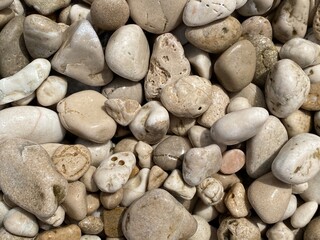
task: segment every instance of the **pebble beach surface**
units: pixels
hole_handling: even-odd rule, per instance
[[[320,240],[320,235],[320,85],[320,0],[0,0],[0,240],[268,240]]]

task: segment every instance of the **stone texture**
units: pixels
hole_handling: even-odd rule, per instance
[[[81,234],[81,230],[77,225],[73,224],[57,228],[50,230],[45,231],[38,235],[36,239],[39,240],[52,240],[50,239],[59,240],[67,240],[65,239],[72,240],[80,240]]]
[[[1,10],[0,11],[0,29],[1,29],[13,18],[14,18],[15,15],[12,9],[8,8],[6,8]]]
[[[34,240],[34,238],[24,237],[17,236],[12,234],[6,230],[4,229],[6,228],[0,228],[0,238],[3,240]]]
[[[54,0],[47,2],[49,1],[43,0],[25,0],[25,1],[27,5],[32,7],[41,14],[44,15],[48,15],[54,12],[59,9],[66,7],[70,4],[71,0]]]
[[[282,118],[281,121],[285,127],[287,131],[289,138],[290,138],[299,134],[311,132],[313,126],[312,117],[312,112],[301,109],[302,110],[298,109],[285,118]]]
[[[320,233],[320,218],[319,216],[311,220],[311,221],[307,226],[304,233],[304,240],[315,240],[319,237]]]
[[[103,230],[103,226],[104,224],[101,218],[99,217],[91,216],[87,216],[87,217],[80,221],[78,224],[82,232],[82,233],[87,234],[96,235],[102,232]]]
[[[111,210],[104,210],[103,213],[104,231],[107,237],[115,238],[119,238],[123,236],[122,227],[122,221],[126,208],[124,207],[117,207]]]

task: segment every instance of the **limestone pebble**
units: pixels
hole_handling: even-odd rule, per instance
[[[63,8],[69,5],[71,1],[72,0],[54,0],[49,2],[45,0],[25,0],[26,4],[33,7],[35,10],[44,15],[48,15],[54,12],[59,9]]]

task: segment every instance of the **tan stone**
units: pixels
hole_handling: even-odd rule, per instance
[[[246,195],[246,191],[242,183],[235,183],[227,193],[225,196],[224,201],[225,204],[232,216],[238,218],[242,217],[246,217],[249,214],[250,206],[248,199]]]
[[[67,240],[65,239],[72,240],[80,240],[81,234],[81,230],[77,225],[73,224],[72,225],[68,225],[64,227],[54,228],[56,229],[48,230],[43,232],[37,236],[36,240],[53,240],[51,239],[58,240]]]
[[[266,18],[262,16],[253,16],[249,18],[248,18],[241,23],[242,27],[242,35],[246,36],[247,35],[262,35],[271,39],[272,39],[272,27],[270,21]]]
[[[54,0],[50,1],[42,0],[25,0],[26,4],[33,7],[35,9],[40,13],[43,15],[48,15],[54,12],[59,9],[63,8],[69,5],[71,1],[72,0]]]
[[[100,194],[100,198],[101,204],[102,204],[104,208],[109,209],[113,209],[117,207],[121,202],[123,198],[123,188],[120,188],[119,190],[114,193],[101,192]]]
[[[165,181],[168,176],[168,173],[166,172],[158,166],[156,165],[152,167],[150,171],[148,180],[147,189],[149,191],[153,189],[159,188]]]
[[[304,233],[304,240],[315,240],[319,237],[320,233],[320,218],[319,216],[311,220],[311,221],[307,226]]]
[[[251,83],[246,87],[241,90],[241,91],[234,93],[230,93],[229,95],[231,100],[234,98],[239,97],[243,97],[247,98],[249,102],[252,107],[256,106],[257,107],[262,107],[266,108],[266,106],[264,94],[260,88],[256,85],[252,83]]]
[[[311,112],[302,109],[298,109],[285,118],[282,118],[281,121],[285,127],[287,131],[289,138],[290,138],[297,135],[301,133],[306,133],[310,132],[313,126],[312,121],[313,121]]]
[[[103,231],[103,227],[104,225],[101,218],[99,217],[91,216],[87,216],[87,217],[80,221],[78,224],[82,232],[82,233],[87,234],[95,235],[98,234]]]
[[[100,205],[101,205],[100,203],[99,194],[97,193],[89,193],[91,194],[87,194],[86,199],[87,197],[87,215],[91,215],[92,214],[99,209]]]
[[[9,232],[4,228],[2,228],[4,227],[0,228],[0,239],[3,240],[33,240],[36,238],[22,237],[14,235]]]
[[[121,207],[117,207],[111,210],[104,210],[103,213],[104,231],[108,238],[109,237],[117,237],[115,238],[121,237],[123,236],[122,229],[122,221],[123,215],[126,209],[127,208]]]

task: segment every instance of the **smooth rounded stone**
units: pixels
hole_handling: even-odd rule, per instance
[[[316,64],[318,65],[311,66],[303,69],[304,71],[308,76],[310,80],[311,84],[315,84],[319,83],[320,71],[320,64]]]
[[[1,228],[3,225],[3,221],[5,216],[9,211],[11,208],[10,206],[6,204],[4,200],[1,199],[0,202],[0,224]]]
[[[268,111],[262,108],[258,107],[249,108],[229,113],[215,122],[211,128],[211,135],[212,139],[218,142],[228,145],[232,145],[240,143],[249,139],[257,134],[269,116]]]
[[[196,27],[187,27],[185,34],[189,42],[198,48],[203,50],[207,52],[216,54],[221,53],[227,49],[239,39],[241,35],[241,25],[239,21],[235,18],[231,16],[211,23],[204,26]]]
[[[97,167],[99,166],[101,162],[111,155],[113,152],[114,145],[112,141],[110,140],[105,143],[95,143],[81,138],[77,138],[75,142],[75,144],[80,144],[85,146],[86,147],[87,147],[91,154],[91,165]]]
[[[300,108],[304,102],[307,97],[310,90],[310,81],[308,77],[298,64],[289,59],[282,59],[277,62],[272,68],[268,77],[265,84],[265,93],[266,101],[268,108],[272,114],[280,118],[284,118],[288,116],[292,113]],[[282,81],[285,77],[286,81]]]
[[[222,156],[222,161],[220,169],[220,172],[224,174],[232,174],[237,172],[244,166],[246,162],[246,158],[245,154],[242,150],[238,149],[231,149],[226,151],[225,151]]]
[[[255,211],[262,221],[269,224],[275,223],[280,221],[286,210],[290,200],[291,196],[292,190],[290,185],[279,180],[270,172],[262,176],[252,182],[247,191],[248,200]]]
[[[26,66],[22,69],[10,77],[2,78],[0,82],[0,103],[1,105],[22,99],[32,94],[41,84],[49,75],[51,69],[51,65],[49,61],[45,59],[40,59],[40,58],[33,61]]]
[[[23,24],[23,35],[26,47],[30,55],[34,58],[48,58],[58,50],[62,44],[63,40],[63,33],[61,29],[58,24],[49,18],[38,14],[31,14],[26,17]]]
[[[274,3],[274,0],[266,0],[268,1],[262,0],[248,0],[242,7],[237,9],[237,12],[243,16],[250,16],[259,15],[263,15],[269,11],[272,7]]]
[[[100,217],[88,216],[82,220],[78,223],[78,225],[80,228],[82,232],[82,233],[87,234],[98,234],[103,231],[104,224],[103,223],[101,218]]]
[[[226,113],[228,113],[244,109],[252,107],[247,98],[241,97],[234,97],[227,106]]]
[[[157,145],[153,152],[153,162],[161,168],[166,171],[169,170],[173,170],[180,167],[182,163],[184,156],[184,155],[192,146],[190,142],[187,138],[173,135],[165,139]]]
[[[308,133],[303,133],[293,137],[286,142],[277,155],[274,160],[272,164],[272,171],[275,176],[282,181],[291,184],[298,184],[302,183],[307,182],[311,179],[318,173],[320,169],[319,162],[320,137],[314,134]]]
[[[213,174],[212,177],[220,182],[221,182],[222,185],[224,190],[228,190],[229,189],[236,183],[241,182],[240,178],[235,174],[223,174],[220,172]]]
[[[177,197],[182,198],[187,200],[191,200],[194,196],[196,193],[196,188],[197,187],[188,185],[184,180],[181,171],[177,169],[174,169],[171,173],[166,179],[163,185],[163,187],[167,190],[173,195]]]
[[[319,186],[320,172],[318,172],[315,177],[314,177],[307,182],[308,188],[306,189],[301,193],[300,192],[300,197],[305,201],[316,201],[319,205],[320,203],[320,195]]]
[[[130,11],[130,16],[134,22],[138,24],[141,28],[149,32],[156,34],[160,34],[164,33],[169,32],[179,25],[182,21],[182,14],[187,0],[171,0],[167,1],[161,0],[137,0],[128,0]],[[143,10],[144,14],[140,14]]]
[[[113,193],[122,188],[124,184],[128,181],[130,175],[136,163],[136,158],[132,152],[119,152],[121,153],[116,153],[110,156],[102,162],[95,172],[93,176],[95,182],[98,187],[101,191],[106,192]]]
[[[58,16],[58,19],[57,19],[59,23],[65,24],[69,26],[70,24],[71,26],[71,21],[69,17],[71,7],[72,7],[71,3],[70,5],[62,9],[61,10]]]
[[[177,117],[172,114],[169,114],[170,119],[170,123],[169,130],[174,134],[178,136],[186,136],[188,133],[189,129],[195,125],[196,123],[196,119],[192,118],[183,118]]]
[[[281,42],[284,43],[291,39],[295,37],[304,37],[306,33],[307,29],[307,25],[309,10],[310,0],[283,0],[277,8],[274,16],[272,21],[273,33],[275,38]]]
[[[285,212],[282,217],[281,220],[282,221],[287,219],[293,215],[297,208],[297,198],[293,193],[290,198],[290,200],[287,207]]]
[[[34,240],[34,238],[24,237],[17,236],[12,234],[6,230],[6,229],[2,227],[1,229],[0,227],[0,239],[5,240]]]
[[[103,87],[103,88],[101,92],[107,99],[121,98],[136,100],[140,105],[143,101],[143,88],[141,82],[135,82],[119,77],[115,77],[110,83]]]
[[[200,198],[196,203],[196,204],[193,210],[193,214],[199,216],[203,218],[208,222],[209,222],[218,217],[219,213],[218,212],[214,206],[212,206],[205,204]]]
[[[304,182],[306,183],[296,184],[292,185],[292,190],[293,194],[300,194],[307,190],[309,186],[308,187],[308,182]]]
[[[13,202],[31,213],[41,217],[48,217],[53,215],[59,203],[63,201],[66,195],[67,182],[55,169],[47,152],[39,145],[33,142],[23,139],[14,138],[5,140],[1,144],[1,149],[0,153],[1,163],[1,170],[0,175],[1,183],[1,189],[8,197]],[[17,181],[9,178],[15,174],[16,179],[24,179],[24,181]],[[22,190],[26,194],[21,194]],[[21,169],[17,172],[15,169]]]
[[[121,27],[114,32],[110,38],[107,44],[105,52],[105,58],[108,65],[113,72],[122,77],[132,81],[139,81],[147,75],[150,53],[150,51],[147,39],[142,29],[138,25],[134,24],[130,24]]]
[[[68,84],[65,78],[61,76],[48,76],[37,89],[36,91],[36,95],[38,103],[43,106],[51,106],[57,103],[61,100],[66,96]]]
[[[64,222],[65,216],[65,211],[61,205],[59,205],[57,209],[53,215],[51,217],[47,218],[37,217],[38,219],[44,223],[52,226],[53,227],[58,227]]]
[[[2,10],[10,6],[13,2],[13,0],[3,0],[2,2],[1,0],[0,6],[0,10]]]
[[[226,235],[227,236],[231,239],[238,240],[244,239],[251,240],[256,240],[261,239],[261,235],[258,226],[256,225],[246,218],[242,218],[226,217],[227,218],[223,219],[217,231],[218,239],[219,240],[224,240]]]
[[[121,202],[123,197],[123,188],[120,188],[119,190],[113,193],[109,193],[103,192],[100,193],[100,201],[104,208],[109,209],[113,209],[117,207]]]
[[[206,128],[201,126],[196,125],[192,127],[191,127],[188,132],[188,137],[193,147],[205,147],[209,145],[214,144],[214,142],[211,137],[210,134],[210,130]]]
[[[143,196],[132,204],[131,205],[124,214],[122,221],[122,228],[124,235],[127,239],[157,239],[161,240],[168,239],[187,239],[195,233],[197,229],[197,222],[192,216],[173,196],[163,189],[156,189],[149,191]]]
[[[226,1],[218,0],[212,1],[208,0],[200,1],[195,0],[191,0],[186,3],[183,13],[183,22],[188,26],[202,26],[220,19],[230,16],[236,8],[236,0]]]
[[[307,96],[304,102],[301,107],[303,109],[311,111],[319,111],[320,109],[320,98],[319,94],[320,88],[320,82],[314,83],[311,82],[309,94]]]
[[[285,127],[287,131],[289,138],[290,138],[299,134],[303,133],[307,133],[311,131],[312,127],[312,116],[310,112],[302,109],[300,110],[298,109],[286,117],[281,119],[281,121]]]
[[[302,228],[306,226],[311,220],[317,211],[318,207],[318,203],[314,201],[308,201],[310,202],[306,202],[299,206],[291,217],[290,222],[293,228]]]
[[[24,42],[20,40],[23,39],[23,23],[26,17],[22,16],[16,16],[7,23],[5,27],[1,30],[0,35],[0,56],[1,54],[0,63],[0,76],[7,77],[11,76],[19,71],[29,64],[29,55]]]
[[[81,236],[81,230],[77,225],[73,224],[62,227],[56,228],[49,230],[45,231],[41,233],[37,236],[37,240],[52,240],[50,239],[59,240],[66,240],[64,239],[73,240],[79,240]]]
[[[197,117],[204,113],[209,107],[211,103],[212,90],[210,81],[204,78],[194,75],[191,76],[183,77],[174,82],[168,84],[162,89],[160,97],[162,103],[166,109],[174,115],[178,117],[193,118]]]
[[[194,218],[197,222],[197,229],[195,233],[192,237],[188,238],[188,240],[200,240],[198,239],[205,240],[210,240],[214,239],[214,235],[212,227],[209,224],[205,219],[199,216],[195,215],[193,215]]]
[[[30,102],[34,100],[36,96],[35,92],[32,92],[31,95],[28,96],[16,101],[12,102],[11,103],[12,106],[25,106],[29,104]]]
[[[198,118],[197,117],[197,122],[201,125],[205,127],[210,128],[217,120],[225,115],[226,111],[226,109],[230,101],[229,97],[226,92],[224,88],[220,85],[216,84],[212,84],[211,89],[212,87],[212,91],[211,104],[207,110]]]
[[[131,99],[127,99],[115,98],[113,99],[107,99],[105,102],[105,108],[107,113],[119,124],[123,126],[128,126],[131,122],[135,117],[139,110],[140,110],[141,106],[137,101]]]
[[[319,58],[320,50],[320,46],[308,40],[297,37],[296,37],[284,43],[280,50],[279,55],[281,59],[290,59],[297,63],[301,68],[305,68],[310,66],[315,65],[320,63],[320,56]]]
[[[55,11],[65,7],[69,5],[71,1],[72,0],[54,0],[47,2],[49,1],[43,0],[25,0],[25,2],[27,5],[32,7],[41,14],[44,15],[48,15],[55,12]]]
[[[186,57],[184,53],[184,49],[180,42],[172,33],[166,33],[162,34],[156,38],[154,43],[148,71],[144,81],[144,86],[145,98],[148,100],[159,99],[162,89],[169,83],[174,82],[180,78],[185,77],[190,75],[191,69],[190,63]]]
[[[9,8],[5,8],[5,9],[0,10],[0,29],[1,29],[13,18],[14,18],[15,15],[13,10]]]
[[[161,168],[156,165],[155,165],[150,169],[147,186],[147,191],[148,191],[161,187],[163,183],[164,183],[167,178],[169,174]]]
[[[55,166],[57,171],[68,181],[75,181],[82,177],[89,168],[91,164],[91,155],[89,150],[85,146],[78,144],[73,145],[62,145],[56,149],[52,157],[52,161]]]
[[[115,134],[117,125],[115,121],[105,112],[104,107],[104,103],[106,99],[103,95],[98,92],[91,90],[85,90],[73,94],[65,98],[58,103],[57,109],[61,123],[65,126],[67,130],[76,135],[82,138],[98,143],[104,143],[111,139]]]
[[[246,87],[241,90],[241,91],[234,93],[229,93],[230,101],[235,98],[238,97],[243,97],[247,98],[251,106],[256,107],[261,107],[266,108],[265,98],[264,94],[260,88],[256,85],[252,83],[251,83]]]
[[[247,141],[246,146],[246,171],[248,175],[252,178],[257,178],[265,174],[271,170],[271,166],[274,159],[282,147],[288,139],[288,135],[286,129],[279,119],[273,116],[269,116],[264,124],[258,133],[252,138]]]
[[[99,39],[95,31],[89,21],[85,20],[81,20],[72,24],[64,33],[64,41],[59,50],[55,54],[51,60],[52,68],[58,72],[90,86],[102,86],[107,84],[112,81],[113,74],[105,63],[103,50]],[[86,47],[88,42],[90,42],[90,48]],[[81,59],[81,62],[78,60]]]
[[[143,196],[147,189],[148,180],[149,176],[150,169],[146,168],[142,168],[138,173],[137,175],[130,179],[128,181],[123,187],[123,198],[121,202],[121,206],[127,207],[134,201]]]
[[[197,194],[200,199],[207,205],[213,206],[216,205],[223,200],[224,195],[224,191],[222,183],[218,180],[212,177],[211,177],[204,179],[197,187]]]
[[[110,1],[106,0],[96,0],[91,3],[90,13],[93,25],[98,27],[100,29],[109,31],[113,31],[119,28],[124,25],[129,20],[130,11],[128,3],[124,0],[114,0]]]
[[[100,207],[100,203],[99,194],[97,193],[90,193],[86,195],[87,203],[87,216],[92,215],[90,214],[94,215],[95,211],[96,213]]]
[[[113,151],[113,153],[130,152],[134,153],[136,157],[136,154],[135,149],[138,142],[138,140],[133,137],[127,137],[122,139],[114,146]]]
[[[320,216],[318,216],[311,220],[309,224],[307,226],[304,233],[303,238],[305,240],[315,240],[319,237],[320,233]]]
[[[80,239],[81,240],[100,240],[102,239],[98,236],[94,235],[82,235]]]
[[[242,29],[242,34],[243,36],[250,35],[262,35],[271,39],[272,39],[272,27],[270,21],[266,18],[262,16],[253,16],[246,19],[241,23]]]
[[[130,130],[136,139],[143,141],[149,144],[154,144],[159,142],[166,134],[169,128],[170,121],[168,112],[164,106],[160,102],[156,101],[150,101],[143,105],[140,110],[136,115],[132,122],[129,125]]]
[[[214,71],[219,81],[226,90],[231,92],[235,92],[239,91],[248,85],[252,80],[254,76],[256,65],[256,52],[255,48],[250,41],[246,40],[240,40],[234,44],[221,54],[217,60],[214,65]],[[243,59],[247,59],[247,61],[243,61]]]
[[[219,171],[221,167],[222,161],[222,157],[220,148],[217,144],[213,144],[202,148],[192,148],[187,151],[184,155],[184,159],[182,165],[182,172],[184,181],[191,186],[196,186],[200,184],[204,179]]]
[[[83,20],[87,20],[91,23],[90,7],[86,4],[78,3],[76,3],[72,5],[71,6],[68,18],[70,19],[70,22],[71,24],[75,22]]]
[[[104,210],[103,213],[104,231],[107,237],[111,237],[118,238],[123,236],[122,227],[123,223],[122,220],[124,216],[124,214],[127,208],[123,207],[117,207],[111,210]]]
[[[93,179],[93,175],[96,170],[96,167],[91,165],[87,170],[81,177],[80,180],[85,186],[87,191],[90,192],[97,192],[99,190],[96,184]]]
[[[251,207],[249,203],[248,199],[246,195],[246,191],[242,183],[235,183],[231,188],[226,194],[224,198],[224,202],[227,208],[233,217],[239,218],[248,216]]]
[[[199,76],[207,79],[211,79],[212,73],[212,64],[209,53],[206,52],[200,49],[195,47],[191,44],[185,44],[184,47],[185,54],[188,60],[193,67],[196,72]]]
[[[78,181],[76,181],[68,184],[68,191],[65,199],[62,203],[62,206],[65,210],[66,214],[71,218],[77,221],[80,221],[86,217],[87,213],[86,190],[85,186],[82,182]]]
[[[139,141],[135,146],[135,152],[137,153],[138,161],[138,165],[142,168],[148,168],[150,169],[154,164],[152,160],[152,156],[153,148],[152,146],[142,141]]]
[[[292,231],[282,222],[275,223],[272,227],[267,230],[266,235],[269,240],[292,240],[294,239],[294,235]]]
[[[5,216],[3,222],[3,224],[6,230],[12,234],[23,237],[34,237],[38,234],[39,228],[37,221],[35,216],[19,207],[15,207],[17,208],[10,209],[10,210]]]

